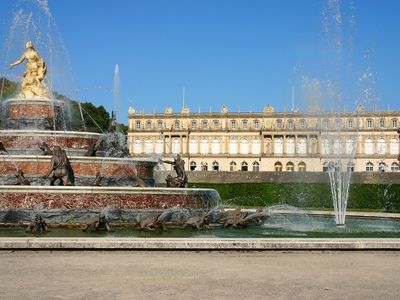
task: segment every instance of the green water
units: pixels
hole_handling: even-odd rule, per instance
[[[56,228],[47,233],[42,234],[34,233],[26,233],[24,228],[0,228],[0,237],[109,237],[156,238],[400,238],[400,221],[388,220],[357,219],[347,218],[345,228],[336,228],[334,218],[302,216],[283,216],[277,215],[269,217],[263,226],[240,228],[228,228],[214,227],[212,230],[170,229],[163,231],[142,231],[125,228],[117,228],[112,232],[85,232],[75,229],[62,229]]]

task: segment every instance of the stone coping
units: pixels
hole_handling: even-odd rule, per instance
[[[99,137],[103,135],[100,133],[93,132],[71,131],[59,131],[47,130],[25,129],[6,129],[4,130],[0,130],[0,135],[4,135],[23,136],[31,135],[42,136],[49,136],[58,137],[56,136],[65,137],[86,137],[90,136],[95,137]]]
[[[88,193],[115,194],[141,194],[145,195],[150,194],[185,194],[189,195],[194,193],[203,192],[215,192],[215,189],[199,188],[177,188],[155,187],[112,187],[78,186],[28,186],[4,185],[0,187],[0,193],[71,193],[75,194],[80,193],[84,194]]]
[[[157,161],[152,160],[151,158],[147,158],[139,159],[131,157],[122,158],[114,157],[107,157],[93,156],[95,157],[87,156],[69,156],[68,159],[72,162],[96,162],[101,163],[107,161],[115,162],[120,164],[129,163],[148,163],[157,164]],[[50,161],[52,156],[50,155],[29,155],[21,154],[17,155],[13,154],[2,156],[3,161],[18,161],[16,162],[25,161]],[[69,153],[68,148],[65,152]]]
[[[197,238],[193,239],[181,238],[45,238],[26,237],[24,238],[0,238],[0,250],[110,250],[203,250],[210,251],[233,250],[259,251],[264,250],[273,250],[277,251],[286,250],[392,250],[400,250],[400,239],[388,238],[377,239],[375,238],[364,238],[360,239],[354,238],[322,239],[295,239],[291,238],[271,239],[247,238],[238,238],[234,239],[230,238],[223,239],[217,238]]]

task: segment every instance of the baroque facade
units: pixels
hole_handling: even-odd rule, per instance
[[[320,114],[316,113],[282,112],[275,112],[272,106],[266,106],[262,112],[247,113],[229,112],[225,105],[219,113],[191,113],[186,106],[180,113],[174,113],[170,106],[162,113],[147,114],[136,112],[134,108],[129,109],[128,120],[129,124],[128,141],[130,154],[135,157],[150,157],[164,159],[169,159],[179,152],[185,160],[187,169],[193,171],[203,170],[212,171],[253,171],[300,172],[307,171],[318,172],[327,170],[328,164],[340,157],[344,168],[357,172],[399,172],[399,136],[397,132],[400,124],[400,111],[365,111],[362,106],[357,107],[357,112]]]

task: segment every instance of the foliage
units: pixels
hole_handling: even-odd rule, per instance
[[[227,184],[205,183],[197,183],[192,185],[194,187],[204,187],[216,189],[219,193],[223,202],[227,204],[242,206],[264,207],[281,204],[285,204],[295,206],[301,208],[328,209],[332,209],[333,207],[329,184],[315,183],[241,183]],[[361,210],[372,210],[390,212],[400,212],[400,184],[394,184],[384,185],[382,184],[351,184],[348,203],[348,209]]]
[[[105,109],[102,105],[97,107],[92,104],[93,103],[88,102],[85,102],[81,103],[82,110],[85,122],[86,129],[87,131],[100,132],[104,132],[108,130],[110,115]]]
[[[17,82],[11,81],[4,77],[2,77],[1,79],[0,77],[0,82],[1,96],[0,100],[6,99],[10,97],[15,94],[17,90],[19,85]]]

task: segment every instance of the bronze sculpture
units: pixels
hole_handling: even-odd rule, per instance
[[[188,182],[188,178],[185,171],[185,164],[184,160],[182,160],[180,155],[178,153],[175,159],[174,157],[174,161],[162,161],[165,163],[173,165],[175,171],[177,175],[176,177],[172,177],[171,175],[168,175],[166,180],[167,184],[167,187],[189,188]]]
[[[50,169],[44,177],[45,179],[52,174],[52,177],[49,185],[53,186],[58,178],[60,180],[60,184],[65,186],[69,185],[73,185],[73,181],[69,179],[73,179],[72,169],[69,163],[68,157],[64,151],[58,146],[53,146],[53,155],[51,159],[51,165]]]
[[[18,169],[15,175],[17,181],[16,181],[15,185],[31,185],[29,180],[25,178],[24,174],[22,170]]]

